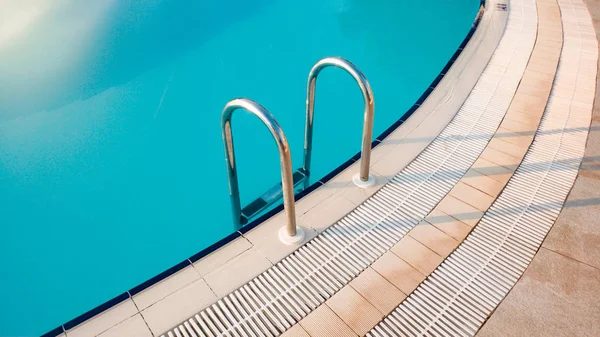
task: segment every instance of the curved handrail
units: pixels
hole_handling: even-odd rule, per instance
[[[292,172],[291,152],[286,138],[282,129],[274,117],[261,105],[249,99],[243,98],[238,98],[230,101],[226,104],[222,112],[221,123],[223,139],[225,147],[225,153],[228,175],[230,194],[234,223],[237,231],[241,226],[241,210],[238,181],[231,122],[233,112],[239,109],[243,109],[257,116],[267,127],[276,141],[280,157],[284,206],[287,221],[286,226],[287,235],[291,237],[296,236],[297,232],[294,197],[294,188]]]
[[[331,66],[343,69],[351,75],[357,82],[362,92],[364,101],[364,115],[360,171],[360,180],[366,183],[369,179],[369,171],[374,113],[374,99],[372,90],[368,81],[362,72],[351,62],[340,57],[326,57],[317,62],[310,71],[307,83],[306,116],[304,152],[304,161],[303,168],[306,174],[310,175],[310,169],[312,149],[313,129],[314,101],[317,75],[325,68]],[[307,184],[309,179],[305,179]]]

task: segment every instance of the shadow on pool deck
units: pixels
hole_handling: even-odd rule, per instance
[[[597,86],[591,126],[584,158],[577,178],[564,207],[537,254],[523,276],[481,329],[478,335],[482,336],[531,335],[566,336],[582,335],[589,336],[600,336],[600,270],[600,189],[600,87]],[[593,0],[584,0],[591,15],[597,37],[600,32],[600,2]]]

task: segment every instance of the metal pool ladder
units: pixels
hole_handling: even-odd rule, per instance
[[[353,177],[353,182],[362,189],[374,184],[374,178],[369,173],[371,145],[374,111],[374,100],[372,90],[369,83],[363,73],[352,63],[340,57],[327,57],[317,62],[310,71],[307,83],[306,114],[303,167],[292,174],[290,149],[283,131],[273,116],[261,105],[251,100],[243,98],[234,99],[227,103],[222,113],[221,123],[225,152],[234,225],[237,231],[243,225],[256,217],[283,197],[287,223],[279,232],[280,239],[285,243],[290,244],[302,241],[304,234],[301,227],[296,226],[294,192],[297,186],[300,190],[308,188],[309,183],[312,148],[314,112],[314,101],[317,77],[323,69],[331,66],[343,69],[351,75],[357,82],[362,92],[364,101],[364,119],[360,168],[360,172]],[[240,203],[240,198],[231,125],[232,113],[238,109],[244,109],[258,117],[267,127],[271,132],[277,144],[280,156],[282,183],[273,187],[242,209]]]
[[[274,117],[263,107],[259,104],[251,100],[242,98],[232,100],[226,104],[223,111],[221,120],[223,137],[225,148],[230,194],[234,224],[238,230],[241,226],[241,211],[239,189],[235,156],[231,121],[233,112],[239,109],[243,109],[258,117],[268,128],[276,142],[279,151],[282,180],[282,187],[284,203],[284,208],[286,216],[286,225],[282,227],[279,233],[279,237],[284,243],[289,244],[301,242],[304,237],[304,233],[301,227],[297,227],[296,223],[294,193],[294,188],[292,174],[291,152],[286,138],[282,129]]]
[[[310,169],[312,150],[314,106],[316,83],[317,77],[323,69],[331,66],[343,69],[355,79],[361,90],[364,102],[363,127],[361,156],[360,169],[359,175],[354,176],[353,180],[356,185],[360,187],[365,188],[374,184],[374,178],[369,173],[370,160],[374,114],[374,99],[372,90],[368,81],[362,72],[353,64],[349,61],[340,57],[326,57],[317,62],[312,68],[309,73],[307,84],[306,113],[305,135],[304,148],[304,162],[302,170],[307,177],[305,180],[305,188],[307,188],[309,183]]]

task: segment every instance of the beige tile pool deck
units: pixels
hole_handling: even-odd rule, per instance
[[[405,123],[382,142],[372,153],[371,169],[376,178],[376,186],[365,190],[352,186],[351,179],[359,164],[353,165],[297,203],[298,222],[307,232],[306,242],[323,232],[393,180],[394,176],[417,158],[451,122],[458,123],[462,115],[456,113],[470,102],[480,109],[506,104],[507,108],[479,156],[435,206],[393,246],[347,283],[342,275],[327,282],[342,284],[340,289],[317,306],[309,308],[306,316],[287,319],[298,323],[277,330],[269,317],[294,315],[279,303],[277,312],[264,312],[256,324],[263,324],[274,333],[286,329],[282,336],[361,336],[366,334],[404,301],[469,235],[502,192],[521,163],[532,143],[550,99],[558,108],[563,100],[571,109],[592,107],[594,83],[583,83],[575,76],[556,77],[557,66],[570,67],[566,59],[577,63],[579,58],[569,58],[570,46],[568,36],[574,33],[569,17],[561,14],[560,0],[531,0],[537,13],[537,36],[532,50],[522,60],[510,53],[512,68],[525,67],[517,78],[508,75],[498,87],[518,80],[516,91],[489,97],[487,104],[475,102],[468,97],[483,72],[503,72],[503,68],[488,63],[501,37],[506,40],[507,32],[522,29],[531,18],[516,16],[506,26],[507,12],[496,10],[496,1],[488,1],[486,11],[471,41],[433,93]],[[596,106],[586,154],[574,188],[559,218],[526,272],[482,328],[480,335],[600,335],[600,207],[600,116]],[[248,281],[268,270],[302,245],[285,246],[277,240],[277,232],[283,223],[283,214],[278,214],[242,236],[195,263],[112,308],[66,332],[65,336],[124,336],[133,337],[160,336],[193,315],[216,315],[211,311],[199,313],[220,299],[242,286],[261,291]],[[511,0],[508,7],[527,12],[525,0]],[[555,90],[558,82],[575,89],[571,92]],[[590,12],[600,14],[600,5],[590,2]],[[451,138],[446,141],[448,152],[456,146],[456,139]],[[200,327],[216,336],[221,327]],[[236,319],[214,316],[213,321],[225,323]],[[517,41],[505,41],[522,54],[525,47],[514,47]],[[308,290],[285,296],[311,296]],[[244,329],[232,329],[232,335],[245,335]],[[480,80],[474,92],[487,85]],[[588,56],[597,64],[596,54]],[[317,264],[306,255],[309,264]],[[453,174],[441,172],[442,177]]]
[[[559,217],[544,241],[540,250],[521,279],[478,333],[481,336],[600,336],[600,140],[600,88],[596,86],[596,97],[585,155],[575,183]],[[600,2],[587,0],[585,2],[591,14],[596,33],[600,32]]]

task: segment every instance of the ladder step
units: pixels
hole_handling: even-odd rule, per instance
[[[268,210],[272,206],[282,200],[283,195],[282,184],[278,183],[269,189],[264,193],[244,207],[241,212],[240,223],[244,225],[250,222]],[[293,173],[293,181],[295,193],[297,193],[304,188],[304,181],[308,179],[308,175],[302,167]]]

